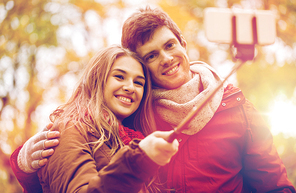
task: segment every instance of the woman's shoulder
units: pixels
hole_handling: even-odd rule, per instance
[[[85,123],[74,120],[70,120],[66,121],[61,120],[57,121],[59,120],[55,121],[51,129],[51,130],[55,130],[60,132],[61,133],[61,137],[63,137],[63,134],[71,135],[72,136],[76,135],[84,137],[88,137],[87,136],[89,132],[88,126]]]

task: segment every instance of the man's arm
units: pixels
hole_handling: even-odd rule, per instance
[[[51,123],[40,132],[36,134],[26,141],[24,145],[19,147],[14,151],[10,157],[10,164],[13,171],[17,179],[23,188],[24,193],[31,192],[42,192],[42,190],[36,171],[47,163],[48,159],[54,152],[53,147],[57,146],[59,142],[57,138],[59,137],[59,131],[48,131],[52,127]]]

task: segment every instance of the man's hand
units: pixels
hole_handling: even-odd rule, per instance
[[[167,139],[169,135],[173,132],[173,130],[171,131],[156,131],[149,135],[145,138],[139,143],[139,147],[156,163],[159,165],[163,166],[170,162],[171,158],[178,150],[179,143],[176,139],[171,143],[168,142],[164,139]]]
[[[21,149],[18,155],[18,165],[20,169],[26,173],[32,173],[37,171],[40,167],[44,166],[47,162],[48,157],[50,157],[54,152],[53,146],[54,147],[55,147],[59,144],[59,140],[57,139],[60,135],[61,134],[57,131],[49,131],[53,124],[51,123],[50,123],[41,131],[36,134],[26,141],[26,142]]]

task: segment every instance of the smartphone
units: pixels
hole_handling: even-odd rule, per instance
[[[276,20],[275,15],[272,11],[268,10],[262,10],[240,9],[218,8],[211,8],[213,7],[204,9],[204,21],[205,33],[208,40],[212,42],[222,43],[229,44],[233,44],[234,40],[238,44],[246,45],[250,45],[254,44],[254,39],[256,39],[255,44],[262,45],[267,45],[275,43],[276,33]],[[255,27],[254,24],[254,18],[255,20]]]

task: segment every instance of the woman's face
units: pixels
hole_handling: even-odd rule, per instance
[[[116,59],[109,73],[104,91],[104,99],[107,106],[115,115],[118,119],[120,121],[129,116],[137,110],[140,104],[144,92],[145,78],[142,66],[138,61],[131,57],[127,56],[122,56]]]

